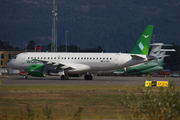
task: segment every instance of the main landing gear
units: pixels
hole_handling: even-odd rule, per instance
[[[92,80],[93,78],[93,76],[91,75],[86,74],[84,77],[85,80]]]
[[[27,73],[26,75],[25,73],[23,76],[24,79],[27,79],[28,77]]]
[[[69,76],[67,75],[62,75],[61,78],[61,80],[69,80]]]

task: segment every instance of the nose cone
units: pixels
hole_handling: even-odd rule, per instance
[[[11,64],[11,61],[10,60],[7,64],[7,68],[8,66],[10,69]]]
[[[12,60],[10,60],[7,64],[8,69],[9,68],[13,68],[14,66],[14,64]]]

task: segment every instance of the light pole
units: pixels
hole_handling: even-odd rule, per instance
[[[67,51],[67,32],[70,32],[67,30],[65,31],[65,35],[66,47],[66,53]]]

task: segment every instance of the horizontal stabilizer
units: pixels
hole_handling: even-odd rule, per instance
[[[131,54],[132,59],[138,60],[147,59],[145,57],[140,55],[134,55],[136,54],[132,55]]]
[[[173,44],[169,44],[157,43],[153,43],[149,45],[154,46],[173,46]]]
[[[162,57],[167,57],[171,55],[160,55],[155,57],[159,58]]]
[[[169,51],[177,51],[174,49],[162,49],[159,51],[166,51],[164,52]]]

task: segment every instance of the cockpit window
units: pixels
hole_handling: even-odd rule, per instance
[[[16,59],[18,57],[16,56],[13,58]]]

